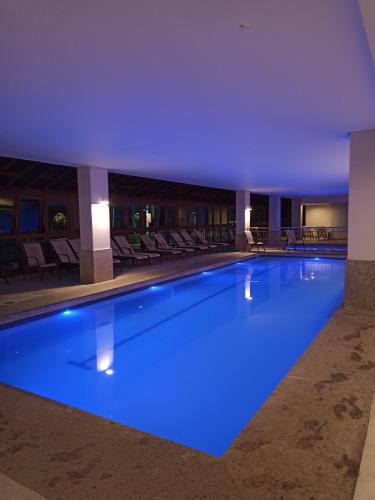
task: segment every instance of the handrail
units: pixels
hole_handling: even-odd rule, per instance
[[[255,239],[263,242],[272,247],[282,247],[286,245],[287,238],[286,233],[287,230],[293,230],[297,240],[303,240],[306,245],[327,245],[332,248],[340,246],[344,247],[347,245],[348,235],[348,230],[346,227],[336,226],[309,226],[295,227],[283,227],[279,228],[271,227],[251,227],[251,230]]]

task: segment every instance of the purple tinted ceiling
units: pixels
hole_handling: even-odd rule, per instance
[[[349,131],[375,127],[375,76],[358,6],[355,0],[161,0],[65,0],[61,2],[46,0],[2,0],[0,24],[0,65],[2,72],[0,91],[0,154],[74,165],[95,165],[133,174],[220,187],[266,192],[297,193],[338,193],[347,191]]]

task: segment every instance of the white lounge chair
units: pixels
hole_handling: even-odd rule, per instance
[[[126,258],[134,259],[132,261],[146,261],[149,263],[157,259],[160,261],[161,257],[160,253],[156,253],[138,252],[134,250],[124,235],[114,235],[112,238],[117,247],[119,254]],[[116,248],[116,247],[112,246],[112,249]]]
[[[200,245],[190,245],[183,240],[181,235],[179,233],[175,232],[170,232],[170,235],[177,246],[180,250],[186,249],[190,249],[197,252],[203,252],[204,250],[208,250],[208,247],[207,247]]]
[[[176,248],[171,247],[167,242],[162,234],[159,234],[155,233],[154,235],[155,241],[156,241],[158,245],[158,249],[167,250],[176,250]],[[194,249],[190,248],[179,248],[178,251],[179,251],[186,255],[191,255],[195,253]]]
[[[200,249],[202,251],[208,251],[216,248],[218,248],[207,244],[196,243],[191,237],[189,233],[185,230],[180,230],[179,233],[182,238],[186,243],[188,246],[192,247],[196,247]]]
[[[297,246],[302,246],[305,251],[306,248],[304,239],[300,240],[297,240],[294,230],[288,229],[289,230],[285,230],[287,240],[286,243],[286,248],[289,252],[291,246],[292,247],[293,247],[296,252]]]
[[[265,251],[265,247],[263,242],[257,241],[254,240],[252,233],[250,230],[245,230],[247,231],[244,231],[246,237],[245,250],[245,252],[247,248],[249,248],[251,252],[253,247],[257,248],[258,253],[262,248],[264,252]]]
[[[46,272],[52,272],[57,270],[59,271],[58,265],[55,263],[48,263],[45,258],[40,242],[23,242],[23,248],[26,259],[26,267],[30,268],[34,268],[38,270],[40,274],[41,281],[43,281],[45,271]]]
[[[112,248],[114,258],[116,258],[122,261],[130,261],[133,263],[137,262],[151,264],[151,259],[148,255],[144,254],[138,254],[132,249],[125,247],[118,247],[116,242],[111,237],[111,250]]]
[[[157,248],[155,243],[154,243],[150,237],[145,234],[139,236],[143,244],[147,251],[147,252],[156,253],[167,256],[181,256],[183,255],[181,251],[177,249],[165,249]]]
[[[54,239],[48,240],[53,249],[55,254],[57,257],[60,265],[65,266],[73,267],[75,266],[79,266],[79,259],[77,255],[73,251],[67,240],[64,238],[59,239]]]
[[[229,246],[229,244],[224,242],[216,242],[213,244],[208,242],[208,240],[207,240],[202,232],[198,230],[195,230],[195,233],[199,242],[205,245],[209,245],[212,248],[218,248],[223,250],[225,248]]]
[[[78,258],[79,261],[81,249],[80,238],[75,238],[73,239],[69,239],[68,242],[71,247]],[[117,258],[113,253],[113,263],[115,264],[119,264],[121,263],[121,259]]]

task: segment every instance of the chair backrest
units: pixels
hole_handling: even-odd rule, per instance
[[[175,232],[171,232],[170,234],[173,239],[179,247],[183,247],[187,245],[186,244],[181,237],[179,233]]]
[[[296,236],[294,230],[286,229],[288,230],[285,230],[286,235],[287,239],[287,243],[290,244],[295,243],[296,241]]]
[[[151,239],[150,237],[145,234],[139,236],[142,242],[147,250],[154,250],[156,249],[156,245],[155,244]]]
[[[49,240],[49,241],[55,252],[58,258],[61,263],[72,263],[77,264],[80,262],[73,252],[66,239],[57,239],[55,240]]]
[[[124,255],[134,254],[134,250],[131,246],[127,239],[124,235],[114,235],[112,238],[116,244],[119,248],[121,253]],[[115,246],[111,246],[114,251],[118,250]]]
[[[197,230],[195,230],[195,233],[199,241],[204,244],[208,244],[208,240],[206,239],[201,231]]]
[[[246,236],[247,240],[247,243],[251,245],[254,244],[255,244],[255,242],[251,231],[247,230],[244,231],[244,232]]]
[[[24,250],[27,260],[28,265],[31,266],[43,265],[46,263],[43,251],[40,243],[36,242],[24,242],[23,245]]]
[[[180,233],[182,237],[186,242],[190,244],[194,244],[194,242],[191,237],[189,233],[185,230],[180,230]]]
[[[74,238],[68,240],[69,244],[72,248],[74,252],[78,257],[81,251],[80,238]]]
[[[170,249],[170,245],[167,242],[162,234],[158,234],[156,233],[154,234],[155,240],[156,240],[158,244],[161,249]]]

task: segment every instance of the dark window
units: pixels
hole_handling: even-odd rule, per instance
[[[186,226],[187,224],[187,209],[183,207],[179,207],[178,210],[178,225],[181,226]]]
[[[235,225],[236,221],[236,209],[234,207],[230,207],[229,209],[228,207],[228,224]]]
[[[201,206],[198,210],[198,224],[202,226],[206,225],[206,208],[202,207]]]
[[[13,232],[13,223],[14,209],[14,205],[13,200],[5,199],[0,199],[0,233],[9,233]]]
[[[209,207],[207,211],[208,219],[207,221],[208,225],[213,225],[213,208]]]
[[[156,208],[156,216],[157,226],[161,227],[165,226],[165,207],[160,205],[157,205]]]
[[[124,206],[120,204],[112,204],[114,205],[110,205],[110,212],[111,228],[114,229],[120,229],[125,227],[124,212]]]
[[[0,266],[9,267],[14,268],[12,267],[17,267],[17,244],[16,240],[10,239],[0,240]]]
[[[78,230],[80,229],[79,212],[79,204],[78,200],[74,200],[74,230]]]
[[[281,198],[281,226],[284,227],[291,227],[292,223],[292,200],[289,198]]]
[[[65,200],[48,200],[47,204],[48,216],[48,231],[62,231],[66,229],[67,225],[67,205]]]
[[[263,195],[255,193],[251,193],[250,199],[250,203],[252,208],[251,217],[251,227],[267,227],[269,223],[269,195]]]
[[[19,217],[19,228],[20,232],[40,232],[41,228],[41,203],[37,200],[20,200]]]
[[[167,225],[172,227],[176,226],[176,207],[174,206],[168,206],[167,209]]]

